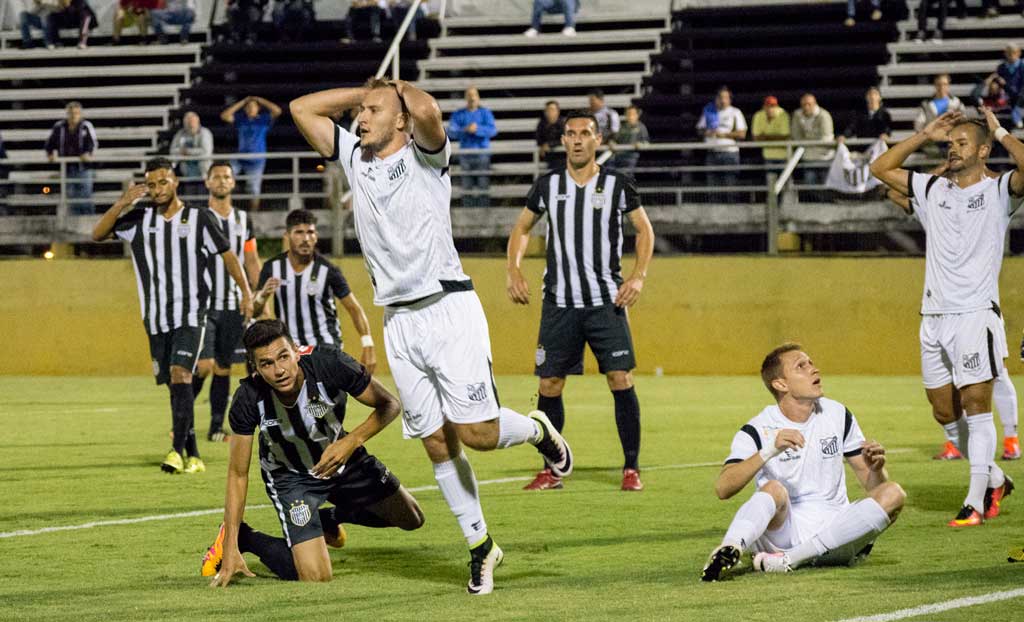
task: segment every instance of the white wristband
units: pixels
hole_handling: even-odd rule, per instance
[[[1001,142],[1003,138],[1010,133],[1004,128],[1001,127],[994,131],[994,137],[997,142]]]
[[[762,448],[759,453],[765,463],[766,463],[773,458],[782,452],[773,445],[769,445]]]
[[[361,344],[363,348],[370,348],[374,347],[374,343],[373,339],[371,335],[367,334],[361,336]]]

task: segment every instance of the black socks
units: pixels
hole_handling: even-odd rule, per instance
[[[212,379],[209,396],[211,408],[211,415],[210,432],[216,432],[222,429],[229,396],[230,382],[230,377],[214,375]]]
[[[172,427],[174,435],[173,446],[174,450],[183,456],[187,450],[188,455],[197,457],[199,456],[194,433],[194,410],[193,406],[194,396],[190,384],[169,384],[172,415]]]
[[[612,392],[615,404],[615,419],[624,455],[624,468],[638,469],[638,459],[640,443],[640,408],[634,386],[627,389]]]

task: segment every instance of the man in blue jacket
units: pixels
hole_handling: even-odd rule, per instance
[[[480,95],[478,90],[471,86],[465,90],[466,107],[455,111],[450,118],[448,132],[450,140],[458,141],[461,149],[485,150],[490,148],[490,141],[497,133],[494,117],[490,110],[480,105]],[[490,153],[481,151],[471,153],[462,153],[459,157],[459,165],[462,173],[463,207],[489,207],[488,193],[490,169]]]

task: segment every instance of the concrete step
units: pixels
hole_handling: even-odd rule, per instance
[[[533,54],[444,57],[420,61],[418,65],[422,72],[442,71],[515,69],[536,67],[605,66],[609,65],[634,64],[644,65],[646,72],[650,61],[650,50],[634,51],[585,52],[571,53]]]
[[[503,48],[514,47],[521,48],[558,46],[563,47],[604,45],[630,43],[644,44],[652,49],[658,49],[661,36],[668,29],[636,29],[632,30],[581,32],[574,37],[567,37],[560,34],[543,34],[530,38],[521,34],[507,35],[490,35],[485,37],[469,36],[448,36],[431,39],[429,45],[432,51],[436,53],[444,50],[490,48]]]

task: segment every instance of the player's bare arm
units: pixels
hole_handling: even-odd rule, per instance
[[[249,467],[251,459],[253,439],[252,435],[232,434],[229,438],[229,459],[225,502],[224,525],[225,532],[223,544],[224,552],[220,569],[211,582],[211,587],[227,587],[235,574],[240,573],[250,577],[255,576],[248,568],[238,547],[238,530],[243,517],[247,494]]]
[[[291,101],[289,107],[293,121],[312,148],[325,157],[333,157],[335,133],[335,119],[346,111],[361,104],[367,92],[365,88],[340,88],[322,91],[306,95]]]
[[[376,354],[371,335],[368,319],[364,310],[354,294],[350,293],[339,300],[348,313],[360,337],[362,345],[362,351],[360,357],[360,362],[372,375],[376,367]]]
[[[447,138],[443,124],[441,111],[436,101],[431,95],[407,82],[400,80],[393,83],[400,98],[404,103],[412,118],[414,130],[414,139],[419,146],[429,151],[435,151],[443,147]]]
[[[749,457],[741,462],[725,465],[720,473],[715,485],[715,490],[718,497],[723,500],[727,500],[745,488],[767,461],[788,449],[794,449],[803,448],[805,441],[803,435],[795,429],[782,429],[776,435],[773,445]]]
[[[980,109],[984,114],[989,131],[995,135],[996,139],[1007,151],[1016,165],[1016,169],[1010,177],[1009,182],[1009,189],[1012,196],[1024,196],[1024,144],[1002,127],[993,112],[987,106]]]
[[[621,307],[629,307],[636,303],[639,298],[653,254],[655,236],[652,225],[644,208],[641,207],[629,212],[629,218],[637,233],[636,242],[636,260],[633,271],[620,288],[616,297],[615,305]]]
[[[940,142],[946,139],[951,129],[965,118],[961,112],[947,112],[933,120],[919,132],[909,138],[894,145],[870,164],[870,172],[879,180],[901,193],[909,196],[909,171],[901,167],[908,157],[929,142]]]
[[[262,267],[262,263],[259,257],[258,251],[254,249],[252,250],[245,250],[243,258],[243,266],[249,282],[251,289],[255,289],[259,279],[259,275]],[[251,241],[255,244],[255,240]]]
[[[274,119],[278,118],[282,113],[282,108],[273,102],[265,98],[258,96],[250,96],[250,99],[257,102],[262,107],[266,109]]]
[[[329,477],[345,464],[355,450],[362,446],[371,438],[377,434],[398,417],[402,409],[401,402],[375,379],[371,379],[370,385],[359,395],[355,397],[357,401],[374,409],[366,420],[343,437],[330,445],[325,449],[320,460],[312,470],[312,476],[324,478]]]
[[[529,242],[530,232],[539,219],[539,215],[527,208],[523,208],[511,232],[507,247],[507,294],[512,302],[518,304],[528,304],[530,296],[529,286],[521,271],[521,262]]]
[[[888,481],[888,476],[885,466],[886,462],[885,449],[878,441],[871,440],[865,442],[862,446],[862,453],[848,458],[847,462],[854,472],[865,491],[870,492],[880,485]]]
[[[97,242],[106,240],[110,238],[118,219],[123,213],[131,208],[135,202],[147,195],[148,189],[145,184],[132,184],[122,195],[103,215],[99,221],[95,226],[92,233],[92,239]]]
[[[242,295],[239,305],[246,323],[253,317],[254,308],[253,297],[251,289],[237,257],[234,252],[229,250],[221,254],[226,269],[241,291]]]

